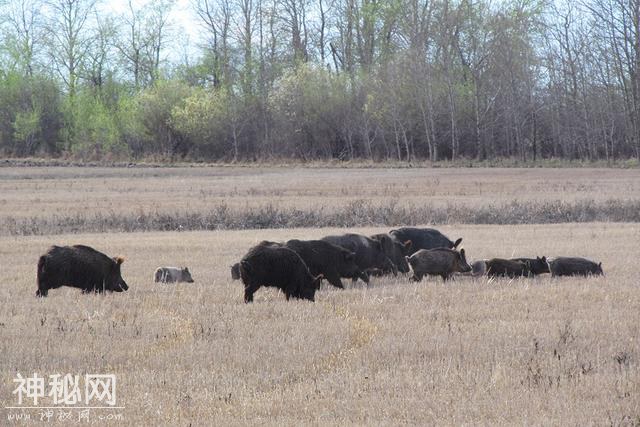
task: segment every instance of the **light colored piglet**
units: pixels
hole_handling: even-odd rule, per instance
[[[168,283],[181,282],[193,283],[194,281],[192,278],[188,268],[186,267],[183,268],[179,267],[160,267],[155,270],[154,276],[154,282]]]

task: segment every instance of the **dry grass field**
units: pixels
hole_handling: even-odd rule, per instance
[[[447,283],[432,278],[411,284],[406,277],[374,278],[368,289],[361,282],[341,290],[324,286],[316,295],[316,302],[290,301],[273,289],[259,289],[253,304],[243,304],[241,283],[231,281],[229,266],[262,239],[315,238],[344,230],[311,228],[270,230],[78,234],[27,236],[0,235],[0,267],[3,275],[0,302],[0,425],[23,425],[7,418],[16,402],[13,380],[18,372],[27,375],[115,373],[120,417],[109,425],[419,425],[596,425],[637,426],[640,422],[640,225],[636,223],[588,223],[547,225],[438,225],[451,238],[461,237],[469,258],[575,255],[602,261],[606,276],[594,278],[476,279],[461,276]],[[44,169],[0,169],[0,198],[13,204],[0,203],[0,221],[12,215],[44,215],[72,209],[165,209],[157,195],[168,192],[169,209],[198,209],[217,197],[231,203],[262,203],[272,198],[288,203],[342,203],[350,197],[385,198],[402,189],[400,197],[468,203],[520,196],[516,180],[523,180],[531,198],[639,198],[640,186],[638,171],[529,170],[467,171],[444,170],[358,171],[343,192],[329,171],[249,170],[244,176],[241,170],[96,170]],[[86,295],[71,287],[51,290],[47,299],[35,299],[37,258],[52,244],[86,243],[113,256],[124,255],[123,276],[131,288],[123,294]],[[153,270],[159,265],[188,265],[196,282],[192,284],[156,285],[152,280]],[[366,235],[389,228],[355,228]],[[31,411],[31,423],[39,424],[38,411]],[[102,425],[96,409],[91,422]],[[181,189],[194,198],[179,196]]]
[[[602,202],[612,199],[640,199],[640,169],[522,169],[508,168],[477,169],[335,169],[210,167],[194,168],[91,168],[69,167],[26,168],[0,167],[0,217],[27,217],[70,216],[80,213],[107,212],[135,214],[154,212],[196,212],[214,208],[221,203],[233,208],[247,209],[269,204],[306,210],[319,208],[334,209],[348,204],[354,200],[367,200],[375,205],[392,200],[402,204],[446,206],[455,204],[472,208],[486,205],[513,202],[560,200],[568,202],[583,200]]]

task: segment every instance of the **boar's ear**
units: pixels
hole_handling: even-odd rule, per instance
[[[540,258],[543,263],[546,263],[547,261],[546,256],[544,256]]]
[[[411,249],[412,245],[412,241],[410,240],[408,240],[404,242],[403,245],[405,249],[406,250],[407,250]]]
[[[454,243],[453,247],[454,249],[458,247],[462,241],[462,238],[458,238],[460,239],[457,239]]]
[[[183,271],[187,273],[189,273],[189,271],[188,267],[184,267]]]
[[[461,256],[461,257],[465,258],[465,252],[464,248],[461,248],[459,252]]]
[[[114,262],[119,265],[123,263],[124,261],[124,257],[120,256],[118,256],[113,258]]]

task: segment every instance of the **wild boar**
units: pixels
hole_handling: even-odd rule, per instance
[[[490,277],[508,277],[512,278],[522,276],[529,276],[530,272],[529,262],[515,261],[506,259],[494,258],[486,262],[487,275]]]
[[[534,258],[512,258],[511,261],[521,262],[528,263],[529,269],[529,274],[533,276],[546,273],[550,273],[550,268],[546,256],[539,257]]]
[[[396,237],[386,233],[381,234],[377,234],[370,236],[373,239],[379,241],[385,254],[394,264],[398,272],[405,273],[409,272],[409,267],[404,256],[410,255],[410,251],[412,244],[410,240],[403,242],[399,241]],[[387,274],[393,272],[388,270],[382,272]]]
[[[334,236],[327,236],[321,239],[322,240],[344,248],[354,253],[357,266],[362,273],[360,277],[367,285],[369,281],[368,275],[364,271],[374,268],[379,268],[385,271],[391,271],[395,276],[397,273],[396,265],[387,257],[382,248],[382,244],[378,241],[359,234],[349,233],[344,235]]]
[[[411,281],[421,281],[424,275],[429,275],[440,276],[446,281],[455,272],[461,272],[463,273],[471,271],[471,266],[467,263],[464,249],[457,251],[452,249],[442,248],[427,250],[421,249],[406,259],[410,266],[412,274]]]
[[[411,246],[408,255],[412,255],[422,249],[427,249],[425,250],[440,248],[456,249],[462,241],[461,237],[454,242],[439,231],[434,229],[428,228],[403,227],[401,228],[392,230],[388,233],[401,242],[411,241]]]
[[[124,258],[119,256],[112,258],[90,247],[82,245],[72,246],[53,246],[44,254],[39,259],[37,267],[37,281],[38,289],[35,296],[46,297],[50,289],[54,289],[64,286],[68,286],[82,289],[83,293],[94,292],[102,293],[106,291],[119,292],[128,290],[128,286],[121,275],[121,268]]]
[[[485,275],[487,272],[487,266],[486,264],[487,260],[482,259],[484,260],[480,260],[474,261],[471,265],[472,269],[471,274],[472,276],[476,277]]]
[[[356,257],[354,253],[344,248],[322,240],[300,240],[294,239],[286,242],[284,246],[296,252],[302,259],[309,269],[310,273],[314,276],[322,275],[330,284],[338,288],[344,288],[340,278],[347,278],[356,279],[363,276],[356,262]]]
[[[314,301],[315,292],[319,288],[322,276],[312,276],[303,260],[296,252],[283,246],[259,244],[249,250],[239,263],[240,276],[244,285],[244,302],[248,303],[253,301],[253,294],[262,286],[280,288],[288,301],[290,297]]]
[[[171,283],[177,283],[182,282],[193,283],[194,281],[188,268],[186,267],[160,267],[155,270],[154,276],[154,282]]]
[[[580,276],[599,275],[604,275],[601,262],[597,263],[587,259],[579,257],[557,257],[550,262],[550,268],[552,277],[559,276],[572,276],[576,275]]]

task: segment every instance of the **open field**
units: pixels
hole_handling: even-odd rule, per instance
[[[273,290],[259,289],[254,304],[243,304],[241,284],[231,281],[228,267],[252,245],[262,239],[313,238],[340,231],[335,229],[251,230],[243,231],[88,234],[26,237],[0,236],[0,264],[4,276],[0,294],[0,405],[16,405],[12,381],[18,371],[24,375],[62,373],[116,373],[118,381],[118,400],[123,418],[111,425],[218,425],[267,424],[271,425],[422,424],[639,425],[640,416],[640,274],[637,268],[640,251],[640,224],[589,223],[583,224],[498,226],[492,225],[455,225],[438,227],[450,237],[462,236],[469,258],[536,255],[579,255],[603,261],[606,277],[488,281],[462,277],[445,284],[439,279],[410,284],[406,277],[375,279],[368,290],[360,282],[343,291],[324,288],[316,294],[316,303],[286,300]],[[45,300],[34,298],[37,257],[53,244],[87,243],[111,255],[124,254],[123,275],[131,287],[127,293],[102,296],[84,295],[74,289],[53,289]],[[166,264],[188,264],[197,283],[159,286],[151,283],[154,268]],[[49,187],[70,185],[64,181],[41,182]],[[385,230],[378,228],[357,228],[366,234]],[[536,197],[544,197],[541,175]],[[80,190],[73,197],[95,197]],[[0,424],[6,424],[8,410],[4,410]],[[103,177],[87,180],[97,185]],[[626,186],[640,185],[629,178]]]
[[[601,221],[640,221],[640,169],[372,169],[203,167],[199,168],[118,168],[42,167],[34,168],[2,167],[0,171],[0,234],[55,234],[73,232],[132,231],[199,229],[275,228],[285,226],[344,226],[391,225],[413,223],[538,223]]]

